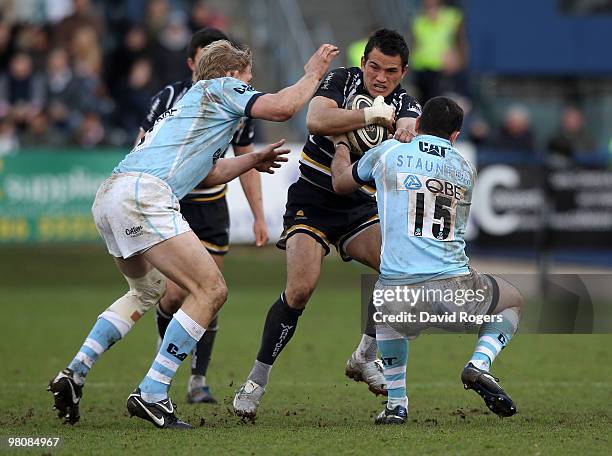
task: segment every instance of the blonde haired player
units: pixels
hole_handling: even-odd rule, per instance
[[[169,385],[179,366],[193,348],[226,300],[227,291],[224,279],[208,253],[178,211],[178,201],[201,181],[211,185],[227,182],[251,169],[272,173],[287,159],[282,140],[259,151],[236,158],[219,159],[227,147],[242,118],[246,116],[275,121],[286,121],[309,100],[338,50],[335,46],[327,44],[321,46],[304,66],[305,74],[297,83],[274,94],[256,92],[249,84],[252,78],[250,51],[223,40],[206,46],[196,73],[198,80],[178,103],[159,117],[153,128],[120,164],[98,190],[92,210],[97,227],[118,267],[131,289],[102,313],[71,363],[52,380],[49,385],[59,417],[70,423],[77,423],[84,380],[94,362],[115,343],[124,337],[143,314],[155,305],[164,292],[166,276],[189,292],[181,309],[175,313],[152,365],[139,387],[127,398],[128,413],[150,421],[158,428],[192,428],[176,417],[174,405],[168,396]]]
[[[229,252],[230,216],[226,197],[227,183],[209,188],[200,183],[180,200],[180,212],[209,253],[217,266],[223,272],[225,255]],[[193,34],[188,49],[187,65],[192,73],[190,79],[177,81],[167,85],[151,99],[150,108],[142,123],[136,143],[152,128],[157,118],[177,103],[194,84],[199,61],[205,47],[213,42],[228,39],[224,32],[215,28],[208,27],[199,30]],[[219,314],[211,322],[191,354],[191,373],[187,387],[187,402],[191,404],[212,403],[217,402],[207,381],[207,375],[219,326]],[[268,232],[264,214],[260,174],[254,169],[240,175],[240,182],[253,216],[253,231],[256,246],[264,246],[268,241]],[[180,308],[188,292],[170,280],[166,280],[166,293],[156,306],[156,324],[159,344],[163,338],[174,313]],[[235,156],[253,152],[253,141],[255,133],[254,120],[245,116],[230,142]]]

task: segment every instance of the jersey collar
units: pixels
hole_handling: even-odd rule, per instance
[[[454,147],[449,140],[436,136],[432,135],[420,134],[422,135],[418,135],[413,139],[422,139],[430,141],[434,141],[442,143],[446,145],[448,145],[448,147],[452,148]]]

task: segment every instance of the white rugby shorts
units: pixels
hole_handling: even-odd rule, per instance
[[[180,212],[179,201],[170,188],[163,180],[146,173],[129,172],[114,174],[105,180],[98,190],[92,208],[92,212],[97,229],[105,242],[109,253],[115,257],[127,258],[141,253],[161,242],[190,230],[189,226]]]

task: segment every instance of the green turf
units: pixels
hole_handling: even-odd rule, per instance
[[[62,425],[51,410],[51,397],[44,389],[49,378],[66,365],[82,342],[97,315],[126,288],[121,278],[100,248],[35,249],[7,248],[0,250],[0,313],[2,320],[0,395],[0,436],[61,436],[64,440],[62,454],[115,454],[123,451],[140,454],[468,454],[610,454],[612,450],[611,428],[612,382],[611,335],[583,336],[518,335],[495,363],[494,370],[518,404],[519,414],[504,421],[487,412],[478,396],[463,390],[458,375],[474,345],[473,335],[425,335],[411,344],[408,377],[410,401],[409,423],[402,427],[375,427],[371,417],[381,409],[381,399],[372,396],[364,385],[348,381],[343,374],[344,362],[359,339],[359,274],[365,270],[331,258],[326,263],[322,282],[301,320],[297,333],[276,364],[255,425],[245,423],[228,412],[233,391],[246,377],[256,353],[265,314],[284,284],[283,255],[275,250],[234,249],[227,259],[226,275],[231,295],[221,315],[220,330],[208,379],[221,403],[213,406],[188,406],[184,399],[188,367],[181,368],[174,382],[173,393],[180,416],[198,426],[194,432],[158,431],[148,423],[127,417],[124,400],[146,372],[154,354],[155,333],[153,315],[146,315],[132,333],[99,361],[89,377],[82,403],[82,421],[74,427]]]

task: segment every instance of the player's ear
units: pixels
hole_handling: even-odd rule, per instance
[[[402,80],[405,77],[408,71],[408,64],[404,66],[402,74]]]
[[[195,70],[195,61],[190,56],[187,60],[187,64],[191,72],[194,72]]]
[[[367,60],[365,56],[362,56],[361,59],[361,69],[363,70],[365,68]]]
[[[454,145],[458,138],[460,134],[460,131],[456,131],[451,134],[449,139],[450,139],[451,144],[453,144]]]

